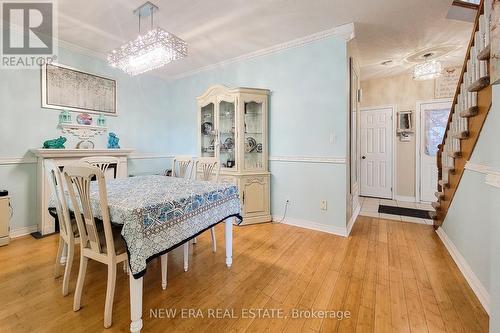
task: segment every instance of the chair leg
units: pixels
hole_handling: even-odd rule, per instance
[[[186,272],[188,271],[189,253],[189,242],[185,242],[187,243],[184,243],[184,271]]]
[[[89,259],[85,257],[82,255],[80,259],[80,264],[77,282],[75,290],[74,298],[73,311],[78,311],[81,307],[81,297],[84,284],[84,281],[86,273],[87,264]]]
[[[167,275],[168,257],[168,253],[166,253],[161,256],[161,265],[162,283],[162,289],[165,290],[167,286]]]
[[[213,252],[216,252],[217,246],[216,244],[216,240],[215,227],[212,227],[210,230],[211,233],[212,243]]]
[[[123,268],[124,274],[125,272],[128,276],[128,260],[125,260],[123,263]]]
[[[65,270],[63,280],[62,292],[63,296],[67,296],[69,292],[68,291],[69,283],[74,255],[74,244],[68,244],[67,257]]]
[[[104,327],[109,328],[112,323],[112,311],[113,307],[114,295],[115,290],[117,266],[116,262],[109,262],[108,265],[108,272],[107,285],[105,305],[104,318]]]
[[[61,276],[61,263],[60,263],[63,250],[64,242],[63,238],[61,237],[59,237],[59,243],[56,257],[54,273],[54,277],[57,278]]]

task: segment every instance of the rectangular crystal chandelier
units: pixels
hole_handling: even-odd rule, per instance
[[[441,74],[441,64],[437,61],[426,61],[426,62],[416,65],[413,72],[413,79],[416,80],[428,80],[436,78],[440,76]]]
[[[140,21],[142,16],[151,16],[151,30],[144,34],[114,50],[108,54],[108,62],[112,67],[116,67],[133,76],[147,72],[163,66],[175,60],[181,59],[187,56],[187,43],[177,36],[158,27],[153,29],[153,12],[159,8],[148,2],[133,12],[139,16],[139,31],[140,29]]]

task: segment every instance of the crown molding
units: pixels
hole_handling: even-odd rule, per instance
[[[349,23],[326,30],[322,31],[272,46],[229,59],[213,64],[205,66],[178,74],[168,78],[173,81],[194,75],[206,71],[219,68],[231,64],[268,55],[280,52],[285,50],[302,46],[313,42],[331,37],[336,37],[349,41],[355,37],[355,32],[354,23]]]
[[[103,53],[96,51],[77,45],[70,42],[59,39],[58,44],[59,48],[62,48],[79,54],[88,56],[96,58],[103,60],[107,60],[107,55]]]

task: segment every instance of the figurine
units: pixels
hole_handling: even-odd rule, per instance
[[[90,114],[86,113],[82,113],[78,115],[76,119],[78,124],[83,125],[91,125],[92,123],[92,117]]]
[[[104,127],[106,124],[106,119],[101,113],[97,119],[97,125],[100,126]]]
[[[48,149],[65,149],[64,143],[65,143],[67,139],[64,137],[60,136],[59,138],[45,141],[43,144],[43,148]]]
[[[119,143],[119,139],[116,135],[115,133],[111,132],[109,134],[108,140],[108,144],[107,148],[110,149],[118,149],[120,148]]]
[[[71,123],[71,117],[70,113],[66,110],[65,110],[61,112],[59,116],[59,123]]]

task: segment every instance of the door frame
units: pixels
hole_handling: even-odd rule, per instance
[[[444,99],[420,100],[416,101],[415,116],[415,177],[415,201],[419,203],[421,202],[421,148],[421,136],[423,135],[421,131],[421,110],[422,106],[429,104],[446,103],[446,102],[453,103],[453,98],[442,98]]]
[[[384,105],[380,106],[361,107],[359,110],[361,119],[361,112],[371,111],[385,109],[392,109],[391,118],[392,118],[391,125],[392,123],[391,134],[392,139],[390,142],[392,147],[391,162],[391,180],[392,184],[391,199],[395,201],[396,195],[396,160],[397,156],[396,147],[396,137],[395,129],[397,125],[396,121],[397,109],[397,105]],[[361,149],[359,149],[358,156],[358,161],[361,171]],[[358,134],[361,138],[361,121],[360,121]],[[359,194],[361,197],[361,185],[359,185]],[[360,174],[358,181],[360,184],[362,175]]]

